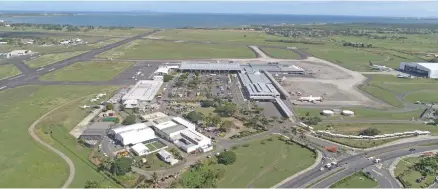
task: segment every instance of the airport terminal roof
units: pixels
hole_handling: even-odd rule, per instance
[[[250,95],[265,96],[274,96],[279,95],[279,93],[276,88],[272,85],[271,81],[268,79],[264,73],[256,72],[254,73],[239,73],[239,76],[243,84],[247,90],[250,94]]]
[[[295,65],[281,64],[268,64],[270,63],[264,64],[260,64],[248,63],[250,64],[241,65],[241,66],[245,71],[250,72],[254,72],[262,70],[265,70],[271,72],[304,72],[304,69],[301,68]]]
[[[194,62],[182,62],[180,68],[182,70],[207,70],[226,71],[237,71],[241,70],[240,65],[241,64],[235,63],[211,63],[205,62],[200,63]]]
[[[163,83],[163,81],[155,80],[139,80],[136,85],[129,90],[127,94],[123,96],[122,100],[126,100],[131,99],[145,101],[151,101],[155,96],[157,94]]]

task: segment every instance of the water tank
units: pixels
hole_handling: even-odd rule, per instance
[[[333,116],[335,114],[334,111],[330,110],[323,110],[321,113],[321,115],[328,116]]]
[[[354,116],[354,112],[350,110],[343,110],[341,113],[342,115],[347,116]]]

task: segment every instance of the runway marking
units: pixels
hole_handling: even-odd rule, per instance
[[[372,170],[372,171],[381,176],[383,176],[383,174],[373,169]]]
[[[1,88],[0,86],[0,90],[2,90],[6,88],[8,86],[2,86]]]
[[[43,68],[39,68],[41,69],[36,70],[37,72],[45,69]]]

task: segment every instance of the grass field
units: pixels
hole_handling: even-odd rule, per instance
[[[91,61],[87,62],[79,62],[64,68],[52,72],[47,74],[40,77],[41,80],[54,81],[104,81],[111,80],[126,69],[134,64],[134,62],[96,62]]]
[[[0,93],[0,126],[0,136],[3,141],[8,141],[0,146],[2,162],[9,162],[0,164],[0,186],[7,187],[61,187],[67,178],[68,168],[65,162],[58,156],[33,140],[28,133],[28,129],[31,123],[47,112],[60,105],[72,100],[86,95],[95,94],[99,92],[109,91],[108,87],[101,86],[97,87],[93,86],[28,86],[5,90]],[[82,166],[78,163],[76,170],[78,174],[84,174],[83,176],[77,175],[78,178],[84,178],[94,173],[87,169],[82,171]],[[67,128],[59,126],[53,131],[56,136],[62,136],[57,133],[67,131]],[[73,187],[83,187],[83,183],[75,180]],[[62,137],[57,137],[66,145],[71,145]],[[77,163],[82,160],[76,160],[71,154],[67,154]],[[93,176],[92,178],[103,180],[103,177]],[[68,118],[71,115],[62,117],[58,119]],[[79,118],[72,114],[72,119]],[[78,153],[83,153],[80,149]],[[76,119],[76,123],[80,121]],[[42,139],[47,139],[47,136]],[[77,109],[70,109],[75,111]]]
[[[432,125],[420,124],[376,124],[356,123],[352,123],[350,124],[321,124],[314,126],[315,129],[320,130],[325,130],[331,127],[334,134],[335,133],[339,133],[349,135],[356,135],[362,130],[369,128],[376,128],[382,132],[382,134],[389,134],[397,132],[413,131],[416,130],[429,131],[434,135],[438,135],[438,127]]]
[[[401,139],[399,138],[382,139],[376,140],[363,140],[355,139],[339,138],[325,137],[321,137],[327,140],[331,141],[348,146],[355,148],[359,148],[363,149],[370,148],[378,146],[391,142]]]
[[[410,120],[413,118],[418,118],[424,110],[425,109],[419,109],[414,111],[406,112],[390,112],[382,110],[375,110],[371,109],[361,108],[360,108],[349,107],[344,109],[350,110],[355,112],[355,116],[352,117],[344,116],[337,114],[334,116],[319,116],[324,120],[342,119],[347,120],[363,119],[378,120]],[[307,108],[295,107],[294,109],[299,117],[304,116],[307,111],[313,115],[319,115],[320,113],[323,109],[315,108]]]
[[[418,91],[411,93],[405,97],[406,100],[410,102],[414,103],[417,101],[432,103],[434,103],[438,102],[438,88],[437,88],[429,90]],[[438,87],[438,85],[436,86]]]
[[[291,50],[286,49],[270,48],[262,48],[263,51],[270,56],[274,58],[287,59],[301,59],[301,57],[296,53]]]
[[[12,77],[21,73],[19,69],[14,66],[14,65],[9,64],[7,65],[0,65],[0,79],[5,79],[11,77]]]
[[[86,52],[87,51],[77,51],[75,52],[58,53],[52,54],[45,54],[39,57],[25,62],[29,67],[34,68],[42,67],[48,65],[67,59]]]
[[[408,183],[411,185],[410,188],[427,188],[429,185],[434,183],[435,177],[433,176],[427,176],[425,180],[421,183],[417,183],[416,180],[417,179],[421,177],[421,173],[410,168],[422,158],[420,157],[409,157],[401,160],[399,162],[396,166],[394,173],[396,177],[405,172],[406,171],[405,175],[401,177],[403,181]]]
[[[137,40],[130,43],[98,55],[98,57],[103,58],[130,59],[198,59],[221,58],[254,58],[255,54],[248,48],[243,46],[231,46],[225,45],[203,44],[182,43],[172,42],[166,42],[154,40]]]
[[[361,89],[382,100],[396,107],[403,107],[403,102],[396,97],[397,94],[405,94],[413,92],[407,96],[405,100],[412,102],[418,101],[422,101],[429,102],[438,100],[434,95],[435,91],[430,89],[438,89],[438,81],[434,80],[421,78],[405,79],[396,78],[396,77],[388,75],[367,75],[370,79],[369,83],[361,87]]]
[[[273,141],[264,140],[266,144],[261,144],[260,140],[250,142],[248,147],[241,146],[236,149],[237,159],[235,163],[227,166],[223,166],[225,169],[224,177],[218,181],[218,188],[244,188],[248,187],[267,188],[271,187],[286,178],[312,165],[315,160],[315,154],[311,151],[298,145],[289,145],[277,139],[277,137],[273,137]]]
[[[154,34],[154,37],[162,37],[163,39],[184,40],[202,41],[217,42],[242,42],[240,43],[249,42],[252,44],[264,44],[266,39],[289,39],[287,38],[269,35],[263,32],[253,31],[231,30],[204,30],[182,29],[175,29],[173,30],[167,30]]]
[[[374,188],[378,186],[379,185],[378,182],[374,181],[374,180],[369,178],[362,172],[357,172],[350,176],[346,177],[343,179],[332,185],[330,188]]]

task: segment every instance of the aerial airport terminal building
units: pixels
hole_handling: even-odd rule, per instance
[[[293,113],[282,99],[287,99],[291,96],[289,94],[274,77],[271,73],[275,74],[276,76],[280,75],[296,75],[305,74],[305,70],[299,67],[294,65],[275,63],[251,63],[247,64],[231,63],[221,63],[199,62],[182,62],[179,68],[180,72],[190,72],[213,73],[232,73],[236,74],[241,85],[242,91],[247,99],[258,101],[270,101],[276,104],[286,117],[292,117]]]

